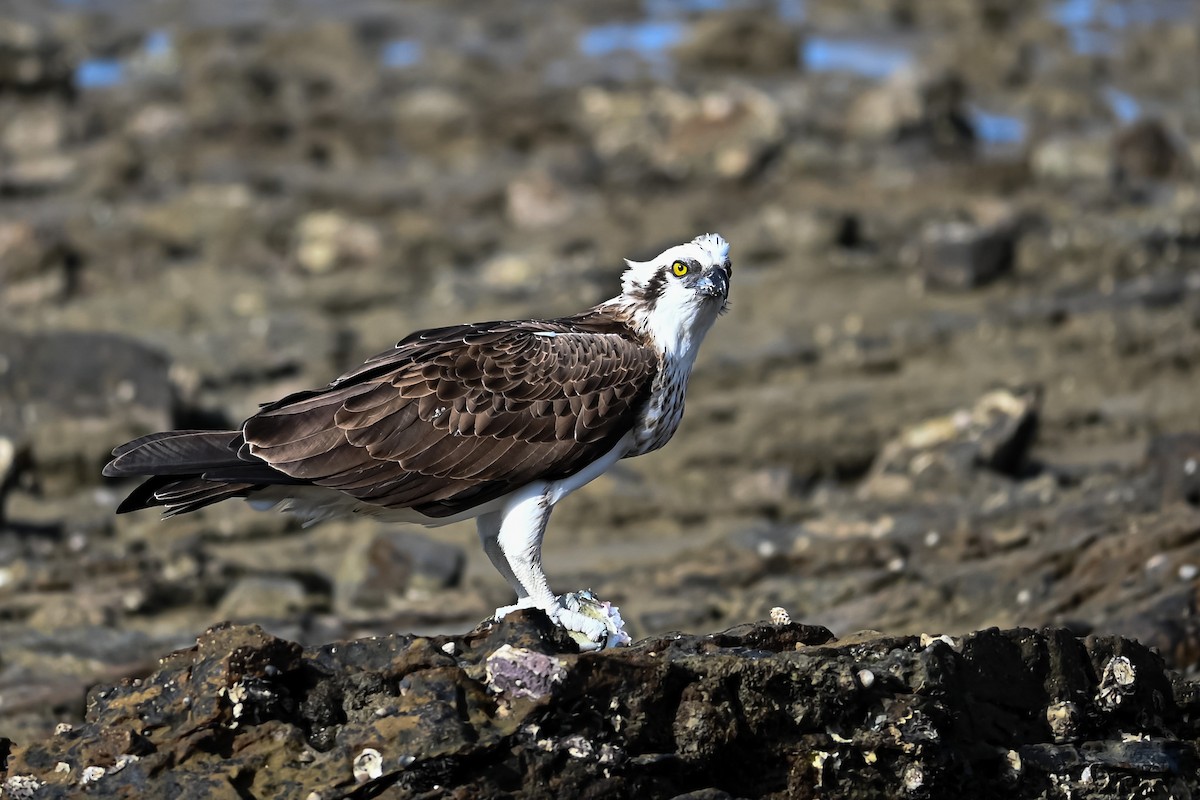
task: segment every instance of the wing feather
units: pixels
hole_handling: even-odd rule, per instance
[[[364,501],[391,508],[412,507],[434,516],[452,514],[504,494],[539,477],[555,479],[573,474],[610,449],[632,424],[648,396],[658,365],[657,355],[628,332],[611,324],[601,331],[580,320],[571,318],[543,323],[487,323],[428,331],[411,336],[316,392],[300,393],[268,406],[246,422],[242,430],[251,452],[284,474],[342,490]]]

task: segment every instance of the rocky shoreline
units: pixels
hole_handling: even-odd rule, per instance
[[[918,763],[931,794],[975,777],[953,764],[983,764],[1008,781],[993,744],[1020,756],[1020,791],[1094,797],[1139,775],[1170,795],[1195,743],[1194,682],[1200,660],[1200,434],[1195,402],[1200,355],[1200,30],[1187,0],[920,2],[619,0],[616,4],[291,2],[14,1],[0,11],[0,732],[17,754],[88,741],[85,698],[118,686],[115,696],[194,659],[218,669],[226,652],[163,657],[219,623],[261,624],[204,634],[209,647],[243,645],[281,669],[323,663],[320,647],[379,638],[379,666],[415,642],[458,642],[473,663],[434,653],[449,679],[489,709],[500,702],[479,673],[509,628],[463,635],[510,598],[466,527],[407,532],[351,521],[308,528],[231,503],[171,521],[112,513],[127,487],[99,477],[112,446],[153,429],[232,426],[262,403],[327,380],[415,329],[473,320],[568,314],[613,294],[624,257],[638,258],[711,229],[733,242],[732,308],[704,345],[679,433],[662,452],[624,462],[557,509],[543,550],[557,592],[587,587],[620,606],[636,640],[659,641],[670,631],[715,631],[766,618],[775,606],[840,638],[792,652],[785,629],[754,627],[763,659],[717,646],[713,661],[761,677],[793,658],[853,663],[852,631],[877,630],[863,654],[965,670],[974,651],[920,642],[924,632],[1022,653],[1006,667],[1017,691],[1041,652],[1074,653],[1061,678],[1078,699],[1044,687],[1012,701],[1036,722],[1011,741],[974,731],[983,751],[933,748],[951,764],[891,748],[870,777],[866,717],[826,731],[792,726],[773,771],[752,769],[745,787],[838,795],[848,774],[867,792],[899,787]],[[626,759],[613,775],[663,793],[726,787],[666,742],[696,742],[681,707],[712,731],[712,765],[752,747],[741,711],[709,720],[699,702],[656,704],[653,746],[631,745],[589,726],[546,733],[639,754],[676,753],[658,766]],[[1118,746],[1122,711],[1098,711],[1096,693],[1117,654],[1154,679],[1164,706],[1135,692],[1129,706],[1162,718],[1121,732],[1151,738]],[[65,791],[98,765],[110,782],[149,780],[147,765],[108,775],[119,755],[153,756],[140,741],[105,760],[11,766]],[[702,673],[651,647],[578,658],[541,644],[584,687],[589,664]],[[301,752],[302,711],[267,710],[228,741],[276,729]],[[989,714],[953,686],[944,706],[917,694],[940,736],[955,713]],[[1056,742],[1044,712],[1056,701],[1077,703],[1085,732]],[[873,689],[838,684],[866,708],[913,694],[877,674]],[[527,758],[548,776],[600,762],[555,751]],[[376,784],[353,784],[352,753],[325,784],[368,797]],[[396,751],[377,747],[393,793],[408,792]],[[793,698],[809,678],[786,679],[755,696]],[[211,694],[210,719],[226,724],[233,705]],[[711,640],[690,634],[679,640],[700,653]]]
[[[747,625],[710,635],[671,634],[584,656],[537,611],[461,636],[385,636],[311,648],[270,636],[257,627],[224,627],[205,632],[194,647],[166,656],[150,676],[91,690],[84,724],[61,726],[50,738],[11,747],[4,796],[17,798],[114,797],[245,798],[471,797],[476,798],[604,797],[689,798],[782,797],[896,798],[1181,797],[1200,789],[1200,684],[1165,669],[1161,657],[1136,642],[1116,637],[1077,638],[1065,630],[993,629],[962,636],[895,637],[868,632],[837,640],[824,628],[787,623]]]

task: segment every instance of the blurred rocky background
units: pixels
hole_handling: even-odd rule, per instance
[[[623,464],[558,507],[546,541],[546,569],[558,591],[588,587],[620,606],[635,636],[716,629],[765,617],[774,605],[842,636],[867,628],[895,635],[1046,625],[1140,639],[1185,673],[1200,664],[1200,188],[1200,18],[1193,0],[777,0],[619,0],[603,3],[226,0],[7,0],[0,11],[0,736],[25,741],[82,718],[86,687],[152,671],[161,657],[220,620],[249,621],[308,646],[394,631],[443,634],[468,630],[510,597],[465,524],[427,532],[334,522],[309,529],[233,502],[163,523],[151,513],[114,517],[127,485],[103,482],[99,472],[112,446],[153,429],[234,425],[263,402],[327,380],[418,327],[478,319],[569,313],[615,294],[622,261],[711,230],[734,243],[733,305],[704,346],[681,430],[667,449]]]

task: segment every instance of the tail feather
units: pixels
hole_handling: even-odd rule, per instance
[[[216,432],[209,430],[174,430],[174,431],[151,433],[132,440],[117,447],[113,450],[111,455],[115,458],[123,455],[144,444],[162,439],[168,437],[195,434],[212,434]]]
[[[209,469],[242,464],[236,452],[242,441],[240,431],[171,431],[143,437],[113,450],[115,457],[104,467],[103,474],[109,477],[144,475],[188,475],[201,473]]]
[[[258,489],[271,485],[306,483],[273,469],[270,465],[248,453],[240,431],[214,431],[180,430],[149,434],[113,449],[113,459],[103,468],[103,475],[110,477],[150,476],[133,490],[117,508],[119,514],[152,507],[164,507],[164,516],[186,513],[226,499],[248,497]]]

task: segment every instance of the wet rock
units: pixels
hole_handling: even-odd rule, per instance
[[[412,592],[420,593],[457,585],[461,579],[465,561],[463,550],[456,546],[442,543],[414,531],[378,531],[358,542],[349,549],[338,571],[335,583],[335,603],[342,609],[386,607],[390,599],[399,599]]]
[[[963,291],[983,286],[1012,272],[1019,235],[1018,227],[1011,223],[985,227],[961,221],[931,224],[922,231],[918,247],[920,267],[925,284],[931,288]]]
[[[1118,638],[1078,639],[1060,630],[989,630],[962,637],[888,637],[866,633],[840,643],[819,628],[786,623],[747,625],[707,636],[675,634],[596,654],[576,655],[539,612],[522,612],[500,624],[455,637],[389,636],[306,649],[249,627],[218,627],[203,634],[194,647],[165,656],[151,674],[89,693],[87,721],[56,736],[15,743],[2,776],[8,787],[37,786],[38,797],[69,797],[84,776],[100,796],[208,795],[236,784],[241,795],[289,798],[344,795],[360,784],[372,793],[452,791],[478,797],[530,797],[550,786],[558,796],[578,796],[600,783],[618,796],[756,797],[809,791],[881,799],[919,790],[923,798],[992,797],[1001,775],[1006,798],[1042,797],[1046,785],[1084,786],[1097,769],[1108,771],[1110,797],[1125,796],[1134,786],[1177,795],[1197,790],[1196,686],[1164,669],[1161,659],[1143,646]],[[1072,739],[1063,743],[1045,722],[1068,702],[1078,709]],[[1105,701],[1107,681],[1120,687],[1120,703]]]
[[[702,70],[719,70],[735,72],[764,73],[793,70],[797,67],[800,42],[799,32],[779,19],[757,10],[733,10],[703,16],[692,25],[686,42],[674,49],[675,56],[683,64]]]

